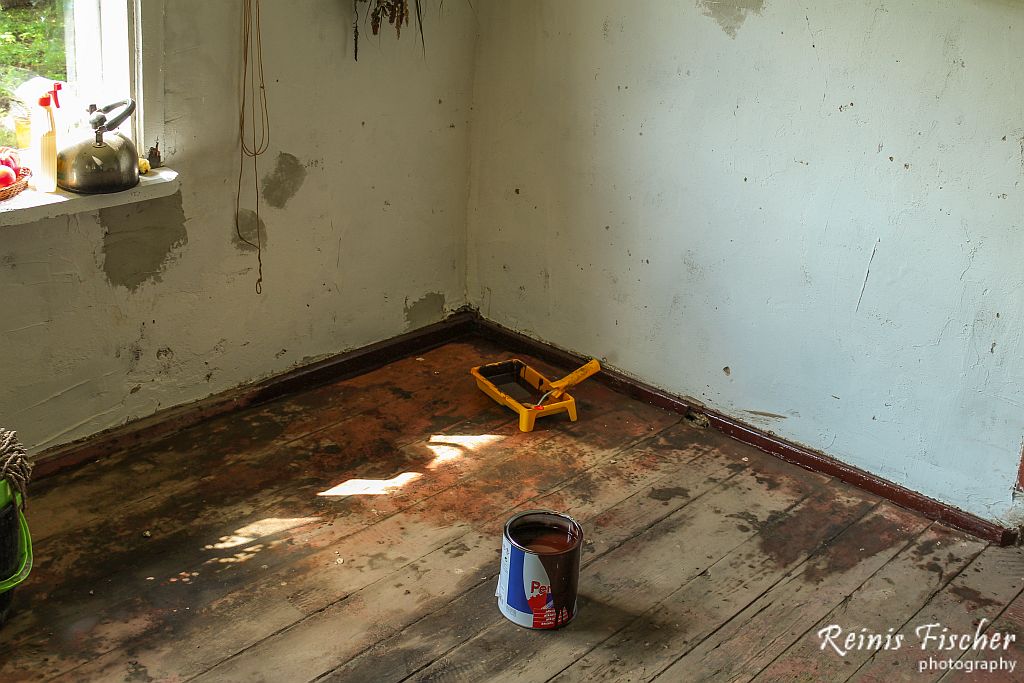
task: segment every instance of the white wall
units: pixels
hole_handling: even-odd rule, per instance
[[[753,0],[625,3],[609,0],[518,1],[482,3],[473,123],[468,276],[470,298],[487,317],[545,340],[596,356],[649,382],[989,519],[1015,521],[1011,492],[1024,436],[1024,288],[1024,190],[1024,3],[1007,0],[865,0],[810,3]]]
[[[234,221],[241,2],[167,1],[165,44],[165,161],[181,173],[184,188],[179,196],[142,205],[0,229],[0,424],[15,429],[33,450],[66,442],[153,412],[280,372],[300,363],[393,336],[434,321],[464,303],[464,256],[469,114],[477,23],[465,3],[450,2],[425,14],[428,51],[425,60],[412,27],[397,43],[392,32],[375,40],[365,29],[359,63],[352,63],[351,2],[332,0],[263,3],[264,53],[272,126],[271,148],[261,160],[260,177],[279,176],[290,189],[267,194],[281,209],[262,203],[266,234],[263,295],[254,294],[256,258],[234,240]],[[253,209],[251,190],[242,205]]]

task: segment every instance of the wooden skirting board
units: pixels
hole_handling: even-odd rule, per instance
[[[154,414],[42,452],[35,458],[34,479],[45,477],[87,461],[100,459],[107,453],[128,448],[182,430],[219,415],[261,404],[288,395],[367,372],[405,356],[421,353],[473,333],[476,328],[478,315],[471,311],[458,311],[442,321],[393,338],[306,365],[252,384],[243,385],[198,401],[162,410]]]
[[[512,351],[520,351],[565,367],[580,365],[586,358],[516,332],[484,318],[475,310],[467,308],[454,313],[442,321],[399,336],[307,365],[253,384],[241,386],[196,402],[163,410],[152,415],[40,453],[36,459],[35,478],[45,477],[87,461],[99,459],[106,453],[149,441],[192,426],[210,418],[366,372],[408,355],[417,354],[470,335],[478,335],[496,342]],[[1019,529],[1004,527],[933,499],[809,448],[792,443],[682,397],[675,396],[615,370],[605,368],[595,379],[619,391],[650,404],[699,420],[703,415],[708,425],[737,440],[807,469],[829,475],[880,496],[898,505],[1003,546],[1016,544],[1019,539]]]

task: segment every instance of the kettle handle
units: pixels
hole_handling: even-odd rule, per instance
[[[98,110],[104,114],[124,105],[125,109],[111,119],[104,122],[103,127],[108,131],[113,131],[131,115],[136,110],[136,102],[130,98],[106,105]]]

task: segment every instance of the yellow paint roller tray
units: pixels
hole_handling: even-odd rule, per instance
[[[577,421],[576,400],[565,391],[599,371],[601,366],[595,358],[560,380],[552,382],[520,360],[513,359],[475,367],[470,370],[480,390],[502,405],[509,407],[519,415],[519,429],[524,432],[532,431],[537,417],[566,412],[572,421]]]

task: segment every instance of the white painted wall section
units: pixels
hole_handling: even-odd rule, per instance
[[[807,3],[758,0],[624,3],[607,0],[483,2],[475,91],[469,221],[468,292],[485,316],[544,340],[602,358],[635,376],[990,520],[1017,522],[1011,496],[1024,434],[1024,269],[1019,267],[1024,241],[1024,3],[1001,0]]]

